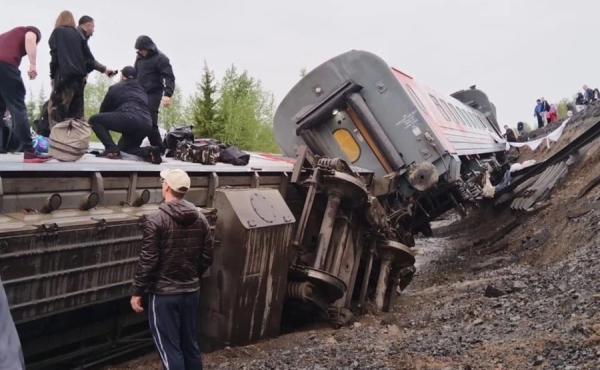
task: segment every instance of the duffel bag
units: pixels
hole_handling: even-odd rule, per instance
[[[49,148],[48,153],[54,158],[60,161],[67,162],[71,162],[76,161],[82,157],[88,150],[91,133],[91,127],[88,122],[82,119],[70,119],[56,124],[52,129],[49,138]]]
[[[193,163],[198,163],[206,165],[214,165],[219,161],[221,151],[219,145],[209,144],[192,144],[190,149],[191,151],[191,155]]]

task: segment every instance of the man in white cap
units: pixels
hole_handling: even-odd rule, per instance
[[[138,313],[143,312],[142,295],[147,291],[150,326],[164,369],[175,369],[198,370],[203,368],[196,334],[196,321],[201,277],[212,264],[213,256],[213,242],[209,223],[193,204],[183,199],[192,182],[186,172],[180,169],[169,169],[160,172],[164,202],[160,206],[158,211],[146,217],[143,223],[143,236],[141,252],[132,288],[131,307]]]

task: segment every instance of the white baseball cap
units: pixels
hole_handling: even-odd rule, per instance
[[[160,176],[167,184],[172,190],[176,192],[181,194],[185,194],[190,188],[191,182],[190,178],[186,172],[180,169],[168,169],[160,172]]]

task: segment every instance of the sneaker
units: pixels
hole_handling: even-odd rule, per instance
[[[152,146],[149,150],[150,154],[150,160],[152,164],[161,164],[162,162],[161,152],[161,148],[156,146]]]
[[[43,163],[53,159],[53,157],[47,154],[38,152],[38,151],[34,149],[31,149],[24,151],[24,155],[23,159],[24,163]]]

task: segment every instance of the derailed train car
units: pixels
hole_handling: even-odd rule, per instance
[[[391,310],[398,287],[403,290],[414,275],[413,234],[420,231],[428,234],[428,222],[452,207],[460,209],[481,194],[481,173],[499,171],[504,143],[483,109],[478,110],[415,82],[412,78],[386,65],[380,58],[365,52],[353,51],[336,57],[316,68],[293,88],[277,110],[274,125],[275,136],[286,156],[253,154],[249,166],[237,167],[222,164],[206,166],[169,160],[160,166],[124,160],[119,162],[87,156],[75,163],[22,164],[21,155],[0,155],[0,271],[30,368],[75,367],[85,358],[87,367],[94,364],[93,353],[102,360],[152,346],[145,316],[133,314],[128,303],[128,290],[133,277],[141,241],[140,220],[162,202],[158,172],[164,168],[183,168],[189,173],[193,184],[186,198],[202,209],[213,226],[216,240],[214,263],[203,278],[198,332],[205,350],[254,342],[279,335],[281,326],[300,319],[321,319],[338,326],[345,324],[370,301],[379,310]]]
[[[386,206],[392,213],[391,220],[399,238],[407,245],[413,245],[412,235],[416,232],[430,233],[428,222],[452,208],[464,213],[464,205],[480,199],[483,173],[488,172],[496,181],[506,168],[503,155],[505,144],[498,127],[495,109],[485,94],[474,87],[453,94],[456,98],[442,94],[395,68],[391,68],[378,56],[362,51],[351,51],[331,59],[314,69],[296,85],[281,103],[276,113],[274,130],[276,139],[285,155],[292,156],[296,147],[305,145],[318,155],[343,158],[350,164],[372,170],[377,178],[384,179],[388,195]],[[374,194],[380,198],[386,190]]]

